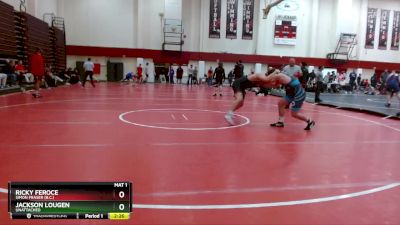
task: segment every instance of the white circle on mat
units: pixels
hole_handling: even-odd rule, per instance
[[[169,130],[182,130],[195,131],[216,130],[221,130],[237,128],[245,126],[249,124],[250,124],[250,119],[244,116],[238,114],[234,114],[235,116],[240,118],[244,120],[245,121],[241,123],[233,126],[215,127],[203,127],[195,128],[177,127],[173,127],[157,126],[144,124],[140,123],[132,122],[124,118],[127,115],[140,112],[144,112],[165,111],[185,111],[190,112],[188,111],[207,112],[212,113],[225,114],[226,112],[210,110],[194,109],[144,109],[140,110],[136,110],[123,113],[119,115],[119,118],[122,122],[130,124],[137,126],[149,128],[153,128]],[[223,119],[222,117],[221,115],[221,119]]]

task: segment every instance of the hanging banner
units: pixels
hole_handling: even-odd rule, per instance
[[[236,39],[237,37],[237,21],[238,11],[237,13],[238,7],[238,0],[227,0],[227,15],[226,34],[226,38],[229,39]]]
[[[389,20],[390,10],[386,10],[382,9],[381,12],[380,28],[379,33],[379,42],[378,49],[385,50],[387,50],[388,38],[388,32]]]
[[[392,37],[391,46],[391,50],[399,50],[400,38],[400,11],[394,11],[393,23],[392,28]]]
[[[295,16],[283,15],[277,15],[275,25],[275,35],[274,42],[275,44],[284,45],[296,45],[297,31],[297,17]]]
[[[377,9],[375,8],[368,8],[367,19],[367,24],[366,41],[365,48],[368,49],[372,49],[374,48],[375,38],[376,23],[377,15]]]
[[[242,39],[247,40],[252,40],[253,38],[253,32],[254,12],[254,0],[243,0],[243,24]]]
[[[220,38],[221,18],[221,0],[210,0],[210,15],[209,34],[209,38]]]

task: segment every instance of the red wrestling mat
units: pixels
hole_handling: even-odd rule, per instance
[[[400,218],[400,123],[372,116],[305,104],[304,111],[316,120],[317,126],[310,132],[303,131],[304,125],[288,116],[285,129],[273,129],[268,126],[277,119],[277,97],[257,97],[248,92],[244,107],[238,112],[237,127],[228,127],[223,117],[232,100],[232,91],[226,87],[224,97],[211,97],[213,89],[204,86],[198,87],[159,85],[132,86],[116,84],[101,84],[94,89],[90,87],[82,89],[77,86],[61,88],[43,92],[44,99],[34,99],[24,93],[0,97],[0,224],[229,224],[400,224]],[[7,212],[7,181],[133,181],[134,207],[131,220],[123,222],[70,220],[66,221],[11,221]]]

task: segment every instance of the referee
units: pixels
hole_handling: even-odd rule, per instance
[[[94,89],[95,87],[95,86],[93,78],[94,64],[91,60],[91,58],[87,58],[89,59],[85,62],[84,63],[83,67],[85,71],[85,76],[83,80],[82,86],[85,87],[85,84],[86,82],[89,75],[91,83]]]

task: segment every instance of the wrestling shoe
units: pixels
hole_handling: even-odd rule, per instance
[[[226,114],[225,117],[226,122],[227,121],[229,125],[234,126],[235,124],[233,119],[233,115],[231,114]]]
[[[272,127],[276,127],[283,128],[284,127],[284,123],[282,122],[279,122],[275,123],[269,125]]]
[[[311,120],[308,120],[307,125],[307,126],[304,130],[308,131],[312,129],[315,125],[316,124],[315,121]]]

